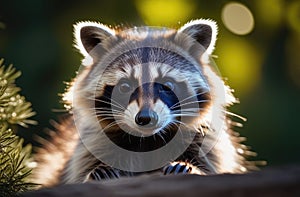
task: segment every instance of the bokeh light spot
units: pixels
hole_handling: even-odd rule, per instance
[[[242,4],[233,2],[226,4],[222,10],[222,20],[226,28],[229,30],[233,33],[239,35],[244,35],[249,33],[253,30],[254,26],[254,20],[253,16],[251,12],[247,7]]]
[[[294,29],[299,35],[300,31],[300,1],[297,1],[290,3],[287,9],[287,19],[288,23],[292,29]]]
[[[238,90],[239,96],[246,95],[254,88],[260,83],[261,77],[261,53],[254,48],[251,44],[247,42],[242,39],[232,38],[228,37],[226,40],[222,40],[222,42],[219,42],[219,46],[216,53],[219,57],[216,62],[220,61],[218,64],[219,67],[223,76],[229,80],[228,82],[230,86],[234,89]]]
[[[270,31],[271,29],[272,31],[275,26],[275,28],[279,26],[282,22],[283,17],[286,11],[285,8],[285,1],[283,0],[256,0],[254,3],[255,7],[255,11],[256,17],[259,21],[260,25],[264,27],[264,30]]]
[[[0,23],[0,29],[5,29],[5,24],[1,22]]]
[[[191,14],[195,11],[196,5],[195,7],[195,2],[192,0],[137,0],[135,1],[136,7],[140,15],[146,24],[147,25],[156,25],[173,26],[178,22],[182,21],[186,21]]]

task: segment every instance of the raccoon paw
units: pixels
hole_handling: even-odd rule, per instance
[[[193,170],[194,167],[190,164],[185,162],[173,162],[163,168],[163,171],[164,175],[171,174],[191,174]]]
[[[119,171],[110,167],[106,166],[99,166],[93,170],[88,176],[87,180],[94,180],[98,181],[110,179],[120,178],[121,175],[120,175]]]

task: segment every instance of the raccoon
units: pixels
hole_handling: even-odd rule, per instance
[[[245,140],[231,129],[232,125],[240,125],[230,120],[229,116],[234,115],[225,109],[237,101],[232,94],[232,90],[227,86],[219,75],[211,58],[215,45],[217,34],[217,24],[211,20],[200,19],[191,21],[177,30],[161,27],[150,27],[146,26],[123,29],[113,29],[97,22],[82,22],[74,25],[75,45],[84,56],[81,67],[76,77],[70,84],[63,98],[68,113],[60,123],[53,123],[57,131],[52,133],[52,140],[43,143],[44,147],[39,150],[36,156],[38,166],[35,170],[35,181],[45,186],[56,184],[81,183],[92,180],[102,180],[118,178],[125,176],[135,176],[146,173],[211,175],[223,173],[244,173],[256,167],[245,159],[245,155],[253,154],[241,142]]]

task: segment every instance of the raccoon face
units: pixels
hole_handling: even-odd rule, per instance
[[[75,33],[77,46],[85,57],[85,68],[78,78],[80,90],[76,92],[82,96],[74,107],[83,108],[84,99],[93,97],[95,113],[101,126],[104,131],[120,129],[132,135],[144,137],[167,132],[169,127],[180,124],[189,127],[194,128],[195,123],[209,111],[212,101],[211,87],[202,65],[208,62],[208,57],[213,50],[216,37],[216,24],[206,20],[197,20],[185,25],[177,31],[175,30],[150,27],[138,27],[118,32],[100,24],[94,23],[80,23],[75,26]]]
[[[132,67],[125,73],[122,69],[116,71],[123,75],[115,85],[111,85],[105,84],[103,93],[97,97],[95,104],[95,110],[99,109],[97,113],[99,114],[99,121],[105,119],[109,119],[109,115],[114,117],[106,121],[104,127],[115,122],[123,130],[131,134],[145,137],[160,132],[165,132],[164,128],[171,124],[184,123],[186,124],[199,116],[200,111],[205,109],[206,105],[210,102],[208,87],[191,87],[185,77],[175,65],[153,62],[151,63],[139,64]],[[153,49],[138,49],[141,50],[155,50]]]

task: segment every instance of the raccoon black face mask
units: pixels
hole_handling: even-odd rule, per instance
[[[120,30],[112,29],[99,23],[89,22],[78,23],[74,26],[76,46],[84,57],[81,68],[65,94],[63,99],[69,114],[59,123],[53,123],[57,131],[38,153],[36,157],[38,164],[35,174],[38,183],[48,185],[59,183],[80,183],[92,180],[104,180],[153,172],[165,174],[177,174],[181,173],[205,175],[224,173],[242,173],[256,167],[244,159],[244,154],[251,154],[244,145],[240,144],[242,140],[230,127],[235,124],[226,116],[233,114],[226,111],[226,107],[236,102],[229,87],[225,85],[221,77],[217,74],[210,56],[214,49],[217,33],[217,27],[214,21],[201,19],[189,22],[177,30],[159,27],[136,27]]]

